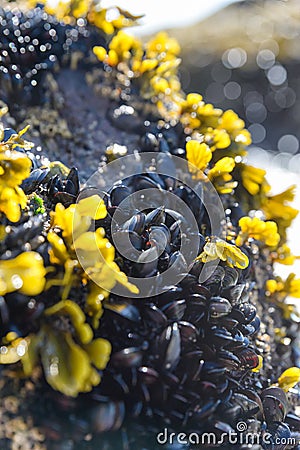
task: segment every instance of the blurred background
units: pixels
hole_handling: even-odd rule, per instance
[[[223,109],[233,109],[244,119],[251,134],[253,143],[250,148],[248,160],[250,164],[267,169],[268,179],[272,186],[272,191],[276,194],[292,184],[298,184],[297,195],[294,206],[300,209],[300,21],[300,0],[246,0],[242,1],[218,0],[203,1],[188,0],[177,2],[169,0],[153,0],[149,1],[133,0],[102,0],[102,6],[112,6],[117,4],[133,13],[145,14],[140,26],[127,31],[144,38],[160,30],[166,30],[179,41],[182,49],[181,83],[186,92],[200,92],[205,100]],[[295,221],[289,236],[292,250],[300,256],[300,240],[298,236],[300,229],[300,216]],[[289,273],[292,268],[280,265],[277,269],[283,276]],[[292,269],[300,276],[300,260]]]

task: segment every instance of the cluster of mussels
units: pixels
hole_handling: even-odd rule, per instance
[[[179,45],[162,32],[145,45],[118,29],[134,22],[136,18],[118,8],[118,18],[109,19],[107,13],[93,2],[70,1],[58,3],[57,16],[50,14],[48,4],[26,11],[3,9],[0,15],[0,93],[13,110],[24,97],[28,103],[40,102],[47,90],[44,77],[64,60],[71,63],[78,51],[86,55],[85,64],[91,78],[113,100],[108,116],[114,125],[139,135],[139,150],[130,158],[138,160],[149,153],[151,164],[133,175],[124,174],[103,191],[103,178],[110,162],[121,161],[127,148],[117,145],[109,146],[91,184],[82,185],[76,168],[36,157],[31,143],[24,140],[25,130],[0,127],[0,367],[1,375],[0,448],[81,449],[103,448],[184,449],[194,446],[283,450],[298,448],[300,419],[298,415],[300,368],[298,335],[300,321],[296,306],[285,299],[300,296],[300,281],[293,273],[285,280],[274,276],[273,263],[293,264],[295,258],[286,242],[286,230],[298,212],[288,204],[293,200],[293,187],[277,195],[271,195],[264,171],[247,164],[246,151],[250,138],[242,120],[232,111],[223,112],[204,102],[199,93],[183,94],[177,72]],[[211,183],[225,210],[216,235],[208,211],[214,204],[214,197],[198,195]],[[143,298],[133,280],[146,281],[153,278],[152,286]],[[165,428],[168,434],[181,432],[194,437],[188,442],[165,437]],[[173,268],[172,282],[159,285],[155,281]],[[186,173],[177,173],[173,158],[185,161]],[[30,428],[40,433],[34,443],[30,440]],[[96,72],[92,49],[100,60]],[[145,204],[147,190],[151,190],[151,203]],[[196,224],[189,221],[185,208],[189,210]],[[9,110],[2,105],[0,114],[5,116]],[[17,414],[23,418],[18,429]],[[209,440],[200,440],[208,432]]]
[[[41,8],[37,7],[33,10],[28,11],[12,10],[0,8],[0,69],[1,75],[0,79],[1,93],[4,97],[3,100],[17,104],[21,100],[27,102],[40,102],[45,89],[45,77],[65,60],[69,60],[71,52],[82,50],[86,48],[81,42],[88,39],[92,41],[92,31],[88,32],[85,26],[85,21],[80,22],[76,27],[59,22],[55,17],[49,15]],[[101,38],[100,32],[97,39]]]

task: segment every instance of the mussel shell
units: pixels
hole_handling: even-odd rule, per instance
[[[294,413],[293,412],[289,412],[286,416],[285,420],[286,420],[287,423],[292,430],[299,431],[300,429],[300,417]]]
[[[183,354],[181,358],[180,362],[176,371],[181,379],[183,384],[187,380],[197,381],[201,375],[201,372],[204,364],[203,353],[199,350],[193,351]]]
[[[184,292],[181,286],[173,285],[169,285],[171,286],[165,286],[163,292],[159,295],[158,299],[159,305],[163,305],[170,302],[176,300],[180,300],[185,297],[184,296]]]
[[[122,229],[126,231],[132,231],[141,234],[145,231],[144,230],[146,222],[146,215],[141,212],[134,215],[127,221],[122,225]]]
[[[238,325],[239,324],[237,320],[234,319],[230,316],[223,316],[225,317],[221,317],[218,321],[218,324],[222,327],[224,327],[231,331],[235,329]]]
[[[237,283],[239,278],[239,274],[237,270],[234,268],[229,267],[225,267],[225,274],[223,278],[222,285],[224,289],[229,288],[235,286]]]
[[[232,330],[234,334],[233,335],[233,339],[226,344],[226,348],[232,351],[236,351],[240,349],[244,349],[244,348],[248,347],[249,343],[249,339],[241,333],[241,331],[237,329],[233,329],[235,330]]]
[[[231,205],[230,205],[228,209],[230,218],[234,226],[238,226],[238,223],[241,217],[245,216],[245,212],[244,212],[239,204],[240,203],[235,203]]]
[[[226,369],[221,363],[212,361],[205,361],[203,366],[202,369],[203,378],[206,379],[212,379],[210,378],[205,378],[208,377],[214,377],[223,376],[226,370]]]
[[[72,194],[77,195],[79,191],[80,187],[78,170],[76,167],[72,167],[66,179],[66,185],[68,185],[70,190],[71,189],[73,190],[71,191],[67,190]],[[70,182],[69,184],[67,183]]]
[[[63,192],[58,192],[54,194],[53,199],[52,199],[54,203],[62,203],[65,207],[69,207],[72,204],[76,202],[76,196],[67,192],[61,191]]]
[[[226,328],[222,327],[213,326],[212,328],[211,326],[211,338],[213,343],[217,346],[225,346],[234,341],[234,339],[232,335]]]
[[[168,253],[166,252],[168,251],[163,251],[161,255],[159,256],[158,267],[158,271],[161,273],[165,271],[166,271],[169,266],[169,264],[170,258]]]
[[[119,319],[121,319],[132,322],[139,322],[141,319],[139,310],[133,305],[125,302],[121,303],[118,302],[114,303],[110,303],[106,302],[105,304],[104,302],[104,308],[111,314],[115,317]]]
[[[162,312],[166,315],[169,320],[179,321],[183,318],[185,310],[186,310],[186,302],[183,298],[182,300],[173,301],[169,303],[168,303],[162,307]]]
[[[161,309],[159,309],[156,305],[152,304],[148,305],[145,305],[142,312],[143,317],[146,322],[151,322],[155,327],[156,328],[165,327],[167,324],[168,319]]]
[[[244,416],[248,417],[253,416],[259,412],[260,406],[256,401],[250,398],[245,394],[239,393],[241,392],[237,392],[233,394],[232,399],[233,402],[238,404],[242,407],[244,414]]]
[[[113,366],[118,368],[125,367],[138,367],[141,365],[143,357],[143,353],[140,348],[132,347],[130,348],[126,348],[112,354],[111,357],[110,362]]]
[[[209,277],[203,284],[209,289],[212,294],[213,295],[217,295],[220,290],[221,285],[225,275],[225,271],[223,267],[219,266],[211,273],[211,268],[209,264],[204,266],[202,270],[202,273],[206,279],[208,275]],[[207,270],[208,272],[206,276],[205,275]]]
[[[258,332],[259,331],[261,322],[259,317],[257,316],[256,316],[253,321],[251,321],[249,325],[251,325],[254,329],[254,333]]]
[[[118,206],[129,197],[131,192],[129,188],[127,186],[123,185],[116,185],[118,186],[114,186],[110,192],[110,201],[112,206]]]
[[[165,214],[166,214],[165,218],[165,222],[168,227],[170,227],[175,221],[179,221],[185,228],[184,228],[185,230],[188,225],[187,222],[183,215],[181,214],[177,211],[167,208],[165,208]]]
[[[166,153],[168,154],[170,150],[170,148],[166,140],[162,137],[159,138],[159,143],[158,148],[159,152]],[[161,172],[162,170],[163,169],[158,170]]]
[[[255,306],[249,303],[240,303],[242,304],[235,305],[232,310],[231,316],[235,319],[239,321],[239,323],[246,324],[247,324],[253,320],[255,320],[254,319],[256,315],[256,310]]]
[[[141,382],[146,385],[151,385],[157,383],[158,379],[159,381],[159,376],[158,372],[154,369],[150,367],[144,366],[142,366],[138,368],[138,376]]]
[[[197,422],[212,415],[216,410],[221,402],[221,400],[215,399],[211,400],[210,400],[202,406],[200,406],[196,407],[191,416],[191,421],[195,421]]]
[[[197,329],[192,323],[184,321],[180,321],[178,324],[179,326],[182,344],[191,343],[196,343],[199,335],[199,333]]]
[[[121,256],[126,258],[131,259],[131,255],[134,259],[134,250],[140,251],[143,249],[145,242],[144,238],[137,233],[133,231],[120,230],[112,233],[112,240],[117,250],[121,255]],[[133,248],[132,250],[131,245]]]
[[[176,221],[170,226],[169,230],[171,234],[171,238],[172,242],[174,245],[180,240],[181,233],[180,224],[181,226],[181,221]]]
[[[162,367],[166,370],[172,371],[177,365],[179,361],[181,349],[181,338],[178,323],[174,322],[173,324],[166,327],[157,341],[158,347],[159,361],[160,367]]]
[[[0,244],[1,245],[5,246],[10,249],[18,248],[18,250],[23,246],[25,242],[29,242],[42,233],[43,227],[43,220],[44,220],[42,215],[41,215],[31,217],[23,223],[17,226],[12,226],[10,231],[4,238],[4,239]]]
[[[147,132],[146,134],[141,137],[140,141],[141,149],[142,152],[153,152],[157,150],[158,145],[158,141],[156,137],[153,133]]]
[[[163,224],[159,224],[161,225],[152,225],[149,229],[149,241],[151,245],[155,245],[160,253],[164,250],[165,250],[171,240],[171,235],[169,229]]]
[[[172,267],[177,273],[186,272],[188,271],[188,266],[186,261],[183,255],[180,251],[175,251],[170,257],[169,267]]]
[[[231,288],[225,289],[222,290],[222,295],[230,301],[233,306],[240,304],[242,301],[242,296],[245,289],[245,284],[237,284],[237,285]]]
[[[135,190],[138,191],[146,189],[157,189],[157,194],[158,194],[163,191],[162,190],[163,186],[161,186],[161,179],[159,182],[155,181],[149,174],[146,175],[139,175],[135,176],[133,181],[134,183]]]
[[[11,136],[19,134],[17,132],[17,131],[11,128],[4,128],[3,131],[3,142],[4,142],[8,141]],[[24,149],[21,149],[21,152],[24,152]],[[18,151],[20,151],[19,149]]]
[[[246,369],[252,369],[258,366],[259,364],[259,360],[258,356],[255,352],[255,351],[249,348],[245,348],[238,353],[238,356],[241,362],[242,367]]]
[[[170,399],[170,409],[173,411],[181,412],[184,415],[190,404],[190,401],[188,397],[183,395],[184,394],[175,393]]]
[[[240,405],[233,405],[231,404],[224,412],[224,416],[229,423],[233,425],[234,424],[235,425],[238,420],[242,417],[243,417],[243,413],[242,409]]]
[[[125,406],[123,402],[114,402],[112,401],[108,403],[102,403],[95,407],[91,413],[92,430],[96,433],[100,433],[108,431],[118,430],[121,426],[125,417]]]
[[[217,385],[211,381],[201,381],[196,383],[202,398],[206,398],[211,397],[216,395],[217,389]]]
[[[136,263],[135,262],[134,267],[136,272],[136,276],[141,277],[150,277],[155,275],[157,271],[159,253],[156,247],[150,247],[150,248],[142,252],[139,256]]]
[[[286,415],[288,408],[288,402],[287,397],[285,393],[281,388],[277,387],[269,387],[271,388],[264,389],[261,395],[264,412],[265,418],[268,423],[279,421],[279,422],[283,421]]]
[[[165,213],[165,209],[163,206],[153,210],[146,215],[146,217],[145,221],[147,226],[154,225],[164,224],[165,222],[166,215]]]
[[[46,181],[46,178],[50,170],[49,168],[45,168],[43,169],[37,168],[30,173],[29,177],[22,181],[21,187],[23,190],[27,195],[32,193],[36,190],[39,185],[43,183],[43,181]]]
[[[240,359],[235,355],[231,352],[227,350],[220,350],[217,355],[217,360],[223,364],[228,370],[237,370],[240,364]]]
[[[205,299],[210,299],[211,297],[211,292],[204,286],[200,284],[194,284],[196,285],[192,286],[192,290],[195,294],[199,294],[205,297],[207,298]]]
[[[210,320],[217,319],[218,319],[227,315],[231,312],[231,306],[230,302],[226,299],[221,297],[211,297],[208,308],[208,315]]]
[[[186,312],[185,317],[186,320],[191,322],[195,325],[199,323],[205,316],[206,318],[207,311],[206,298],[199,294],[193,294],[188,297],[187,304],[187,308]]]
[[[9,322],[9,312],[7,304],[4,298],[5,297],[0,296],[0,334],[2,335],[4,330],[5,330]]]
[[[178,283],[179,285],[184,291],[187,295],[190,293],[198,293],[197,288],[197,280],[195,276],[190,273],[183,272],[177,274]]]

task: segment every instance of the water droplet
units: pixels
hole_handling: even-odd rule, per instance
[[[22,287],[23,283],[23,282],[20,276],[16,274],[11,277],[11,281],[15,289],[20,289]]]
[[[19,345],[18,345],[16,349],[17,355],[21,357],[24,356],[27,350],[27,344],[25,340],[22,340]]]

